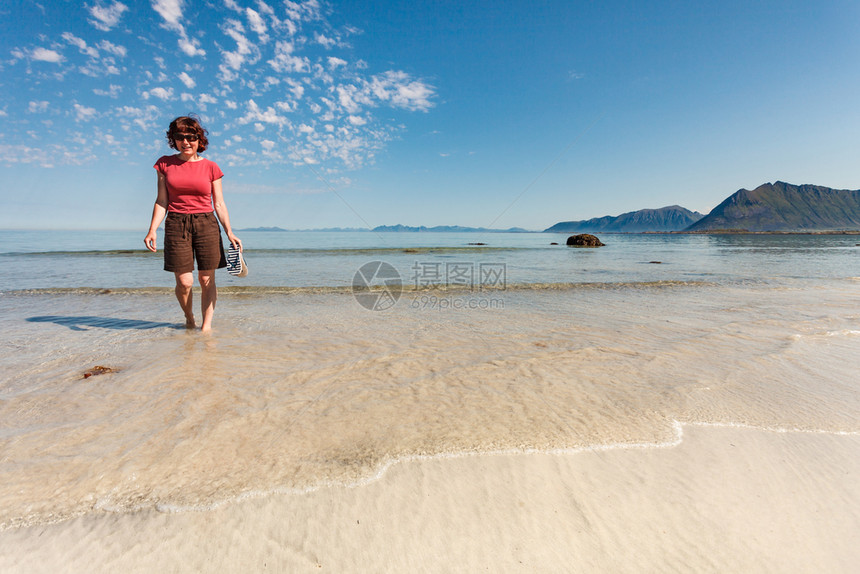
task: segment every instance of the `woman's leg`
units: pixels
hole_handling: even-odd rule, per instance
[[[198,270],[198,278],[201,288],[201,304],[203,319],[201,330],[205,332],[210,331],[217,297],[217,290],[215,282],[215,270]]]
[[[192,308],[193,300],[192,285],[193,287],[193,272],[175,272],[176,284],[175,291],[176,297],[185,315],[186,321],[186,328],[195,328],[196,326]]]

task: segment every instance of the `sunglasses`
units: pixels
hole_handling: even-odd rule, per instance
[[[198,141],[198,135],[194,134],[173,134],[173,139],[177,141],[181,141],[186,140],[192,142]]]

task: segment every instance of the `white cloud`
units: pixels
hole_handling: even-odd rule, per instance
[[[96,117],[98,111],[94,108],[88,107],[75,103],[73,106],[75,113],[77,121],[88,121]]]
[[[128,119],[142,130],[148,130],[154,128],[154,122],[158,119],[160,114],[159,109],[155,105],[150,105],[144,108],[140,108],[129,106],[124,106],[115,110],[116,115],[122,120]],[[131,130],[131,126],[124,124],[122,127],[128,131]]]
[[[345,60],[335,57],[330,57],[326,60],[328,60],[329,69],[333,70],[339,67],[346,66],[347,62]]]
[[[267,33],[267,28],[263,19],[258,12],[250,8],[246,8],[246,16],[248,20],[250,28],[260,36],[261,41],[265,42],[268,38]]]
[[[120,57],[124,57],[127,55],[127,51],[125,47],[113,44],[105,39],[98,44],[98,48],[102,50],[112,54]]]
[[[122,90],[121,86],[111,84],[108,90],[96,89],[92,90],[95,95],[107,96],[112,98],[116,98]]]
[[[252,122],[260,122],[281,125],[289,124],[287,118],[279,115],[273,107],[268,107],[264,110],[259,107],[254,100],[249,100],[246,105],[247,113],[237,121],[241,124],[246,124]]]
[[[171,88],[156,87],[148,91],[146,91],[141,94],[144,99],[149,99],[150,97],[154,97],[163,100],[167,100],[173,97],[173,89]]]
[[[63,56],[54,50],[38,47],[33,50],[29,55],[32,60],[55,63],[63,62]]]
[[[304,57],[298,57],[293,55],[295,48],[293,42],[277,41],[275,49],[275,57],[267,63],[277,72],[286,74],[289,73],[307,73],[311,67],[308,59]]]
[[[434,94],[433,87],[419,80],[412,80],[410,76],[404,72],[389,71],[373,77],[371,83],[371,90],[378,99],[393,106],[414,111],[418,110],[425,111],[434,106],[431,99]]]
[[[315,41],[326,48],[329,49],[337,45],[337,40],[328,37],[322,34],[318,33],[315,37]]]
[[[220,76],[223,81],[230,81],[234,80],[239,76],[236,72],[242,68],[246,63],[250,65],[255,63],[259,60],[260,54],[258,49],[244,34],[244,28],[240,21],[230,19],[225,24],[222,31],[236,42],[236,50],[232,51],[222,50],[222,55],[224,62],[220,68]]]
[[[45,137],[44,120],[53,120],[67,147],[84,149],[88,136],[81,127],[96,129],[103,123],[128,151],[134,134],[144,129],[156,134],[171,115],[191,109],[208,114],[222,141],[231,141],[230,160],[245,166],[310,161],[323,164],[327,174],[365,164],[405,126],[381,110],[385,108],[425,111],[435,106],[436,89],[425,80],[398,70],[372,75],[367,64],[346,41],[353,32],[346,26],[328,23],[329,5],[316,0],[152,0],[136,3],[112,0],[84,0],[82,17],[90,20],[89,34],[76,28],[59,29],[54,38],[43,35],[25,47],[11,48],[11,64],[21,59],[20,73],[30,73],[23,81],[39,81],[46,91],[28,90],[16,107],[28,111],[27,122],[9,128],[9,132],[28,141],[24,130],[36,128],[33,142]],[[152,33],[141,36],[126,29],[145,21],[154,22]],[[102,78],[97,82],[58,82],[73,75]],[[157,141],[139,144],[140,150],[153,151]],[[113,44],[126,35],[135,46]],[[36,60],[64,64],[56,67],[35,65]],[[111,74],[128,77],[132,84],[117,81]],[[45,13],[63,11],[47,3]],[[51,104],[35,101],[27,108],[28,100],[51,99]],[[258,152],[242,156],[238,147]],[[246,141],[229,139],[241,132]],[[211,55],[217,60],[208,62],[198,57]],[[76,140],[72,133],[80,133],[84,139]]]
[[[362,105],[372,105],[373,103],[370,97],[370,92],[359,88],[353,85],[343,85],[336,88],[339,103],[349,114],[355,114],[360,111]]]
[[[305,90],[304,86],[291,79],[286,80],[291,85],[290,91],[295,97],[297,99],[301,99],[304,94]]]
[[[321,18],[321,7],[318,0],[307,0],[303,2],[294,2],[290,0],[284,0],[284,4],[287,14],[290,19],[298,22],[316,20]]]
[[[334,84],[335,82],[334,76],[326,70],[325,66],[322,65],[322,63],[316,63],[313,67],[313,74],[314,78],[325,84]]]
[[[93,58],[98,58],[99,54],[96,48],[88,46],[84,40],[68,32],[64,32],[61,36],[68,43],[78,48],[81,53]]]
[[[289,20],[285,20],[280,24],[282,28],[286,30],[288,36],[295,36],[298,31],[298,27],[293,21]]]
[[[11,145],[0,143],[0,161],[8,166],[20,164],[38,163],[41,167],[50,168],[55,167],[51,159],[47,159],[55,157],[46,154],[44,149],[37,150],[26,145],[19,144]]]
[[[274,16],[274,11],[271,7],[261,0],[257,0],[257,5],[261,12],[263,12],[271,16]]]
[[[180,21],[182,17],[182,0],[152,0],[152,7],[165,21],[167,28],[179,31],[184,29]]]
[[[199,47],[199,41],[195,39],[190,40],[183,35],[178,42],[179,47],[186,55],[194,57],[197,56],[205,56],[206,51]]]
[[[195,38],[189,39],[181,21],[183,14],[182,10],[183,6],[183,0],[152,0],[152,8],[163,18],[164,22],[163,27],[178,33],[180,37],[178,43],[181,50],[187,55],[192,57],[199,56],[205,56],[206,52],[200,46],[199,40]]]
[[[193,78],[192,78],[185,72],[183,72],[178,75],[179,78],[187,88],[191,89],[195,87],[196,83]]]
[[[93,19],[88,21],[98,29],[104,31],[108,31],[112,28],[117,25],[123,14],[128,8],[127,6],[118,1],[108,6],[98,4],[92,7],[87,7]]]
[[[28,112],[33,113],[43,113],[47,111],[49,106],[49,101],[30,101],[28,105]]]

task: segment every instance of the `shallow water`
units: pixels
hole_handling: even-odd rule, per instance
[[[170,289],[142,289],[130,284],[108,293],[77,288],[74,279],[5,291],[0,297],[0,459],[0,526],[7,527],[55,521],[96,511],[207,509],[243,497],[370,480],[393,461],[420,456],[446,456],[467,453],[601,449],[608,446],[673,444],[679,423],[710,423],[834,433],[860,432],[860,396],[856,374],[860,345],[856,253],[841,239],[824,238],[814,248],[779,245],[783,238],[730,240],[707,238],[706,245],[664,242],[683,273],[637,262],[647,249],[626,236],[634,255],[612,256],[612,251],[560,252],[550,256],[597,263],[583,275],[611,280],[578,282],[535,261],[528,274],[555,282],[518,281],[487,290],[461,285],[456,289],[408,290],[386,311],[370,311],[359,304],[349,288],[328,283],[303,287],[253,285],[222,289],[212,336],[184,330]],[[84,379],[83,373],[98,364],[116,371]],[[507,259],[517,271],[537,257]],[[338,255],[314,254],[318,269]],[[350,263],[335,263],[351,280]],[[87,265],[101,265],[100,257],[86,256]]]
[[[687,285],[504,292],[504,309],[428,309],[400,306],[385,312],[366,311],[348,294],[221,296],[216,333],[211,338],[177,328],[175,305],[167,295],[28,295],[3,298],[4,375],[0,388],[1,451],[0,522],[7,526],[54,520],[95,510],[127,511],[137,508],[200,509],[251,494],[365,480],[391,461],[416,456],[518,450],[553,450],[623,444],[661,444],[673,441],[675,421],[740,424],[763,428],[856,433],[860,416],[856,372],[859,336],[856,306],[848,302],[858,286],[847,284],[812,290]],[[111,366],[118,372],[83,379],[82,373],[95,365]]]
[[[727,283],[742,281],[804,281],[860,275],[860,235],[602,235],[606,246],[598,249],[569,248],[564,245],[567,235],[533,233],[244,232],[243,237],[250,276],[239,279],[220,271],[217,277],[221,286],[244,288],[250,286],[321,288],[351,287],[356,271],[369,261],[385,261],[395,268],[405,286],[445,285],[466,281],[478,289],[483,284],[481,270],[503,269],[506,285],[675,281],[711,281]],[[162,252],[154,254],[142,249],[139,232],[91,232],[87,233],[0,231],[0,266],[8,272],[0,275],[0,292],[24,289],[69,288],[118,288],[173,287],[173,275],[162,271]]]

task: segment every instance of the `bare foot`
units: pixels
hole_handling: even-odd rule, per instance
[[[211,333],[212,329],[211,330],[211,325],[206,325],[204,324],[201,328],[201,332],[204,333],[208,334]]]
[[[185,324],[186,329],[195,329],[196,327],[196,323],[194,318],[193,315],[192,316],[186,317],[186,326]]]

